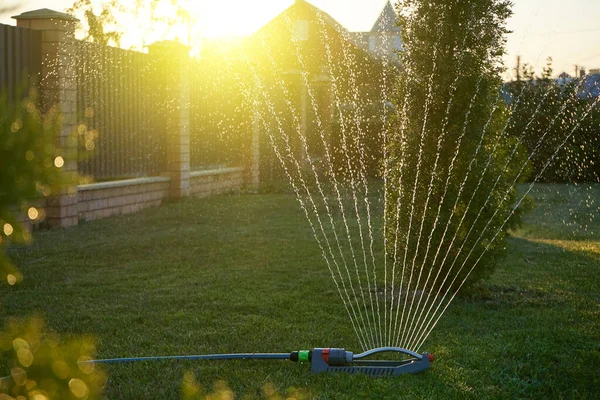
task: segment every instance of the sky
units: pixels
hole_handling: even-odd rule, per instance
[[[600,68],[600,0],[572,0],[568,2],[561,0],[513,0],[513,8],[514,14],[508,22],[508,27],[514,32],[508,37],[506,64],[510,69],[514,66],[517,55],[521,55],[523,62],[535,66],[538,70],[545,65],[547,57],[552,56],[555,75],[564,71],[573,76],[576,65],[588,68]],[[206,35],[213,36],[251,34],[291,4],[294,0],[189,0],[193,5],[196,16]],[[351,31],[366,31],[370,29],[387,0],[308,0],[313,4],[329,14]],[[72,5],[73,0],[0,0],[0,5],[17,5],[17,9],[9,14],[0,14],[0,23],[15,24],[9,15],[40,8],[49,8],[62,11]]]

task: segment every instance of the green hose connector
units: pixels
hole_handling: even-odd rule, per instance
[[[300,350],[298,356],[298,360],[301,362],[306,362],[310,361],[310,357],[311,351],[305,350]]]
[[[290,360],[294,362],[310,362],[312,357],[312,351],[306,350],[302,350],[300,351],[295,351],[290,354]]]

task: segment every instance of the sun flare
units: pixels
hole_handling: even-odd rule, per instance
[[[239,36],[251,34],[265,24],[278,13],[282,11],[294,1],[290,0],[262,0],[251,2],[244,0],[223,0],[219,1],[209,0],[203,0],[201,1],[192,1],[188,2],[189,12],[197,21],[198,29],[202,36],[212,37],[219,36]]]

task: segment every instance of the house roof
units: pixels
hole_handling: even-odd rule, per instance
[[[295,0],[294,4],[293,4],[278,15],[257,31],[259,32],[265,30],[268,26],[281,17],[290,14],[292,10],[298,7],[306,7],[310,12],[319,17],[319,19],[326,23],[328,25],[336,29],[339,33],[345,34],[349,31],[332,17],[328,14],[310,3],[304,0]]]
[[[595,99],[600,97],[600,74],[590,74],[585,76],[584,80],[581,84],[581,87],[579,93],[579,98],[590,99]]]
[[[388,0],[383,9],[381,13],[373,26],[370,32],[400,32],[400,27],[396,25],[398,17],[390,0]]]

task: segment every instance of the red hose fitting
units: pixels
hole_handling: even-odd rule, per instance
[[[427,354],[427,356],[430,362],[433,362],[435,358],[433,354]]]

